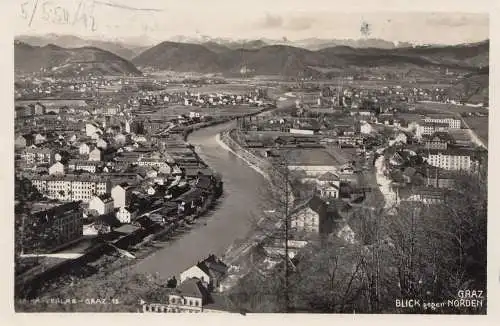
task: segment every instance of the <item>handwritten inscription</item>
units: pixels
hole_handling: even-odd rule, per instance
[[[32,0],[21,3],[21,18],[29,20],[28,24],[31,26],[35,19],[50,23],[62,25],[80,25],[87,29],[94,31],[97,29],[94,14],[94,8],[95,2],[92,0],[83,0],[79,1],[76,10],[65,6],[60,1],[44,0]]]
[[[141,8],[136,8],[117,4],[111,1],[87,0],[78,0],[68,4],[68,1],[54,0],[21,0],[20,11],[20,15],[23,19],[28,21],[30,27],[34,21],[60,25],[69,25],[81,27],[91,31],[96,31],[98,27],[97,21],[95,13],[100,12],[100,9],[104,9],[116,11],[121,11],[116,15],[121,15],[126,14],[129,18],[126,19],[129,28],[131,23],[138,23],[144,32],[148,32],[157,29],[157,25],[154,18],[151,15],[164,9]],[[124,28],[120,25],[112,25],[113,29]],[[106,21],[101,27],[108,27],[110,26]],[[139,18],[137,15],[141,16],[141,23],[134,20]]]

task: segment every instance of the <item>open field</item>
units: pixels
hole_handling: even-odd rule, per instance
[[[64,106],[80,106],[84,107],[88,105],[84,99],[38,99],[36,100],[19,100],[14,103],[17,105],[23,106],[26,105],[40,103],[43,105],[48,106],[55,106],[59,107]]]
[[[489,120],[488,117],[466,117],[468,118],[464,118],[464,119],[469,127],[469,128],[473,130],[482,141],[486,144],[488,143],[488,124]]]
[[[416,110],[423,113],[427,112],[431,113],[436,112],[440,112],[444,113],[445,112],[455,114],[467,113],[471,112],[488,113],[487,109],[480,107],[473,107],[464,105],[460,105],[441,103],[429,103],[417,103],[415,106]]]
[[[252,86],[248,84],[215,84],[211,85],[201,85],[198,87],[184,87],[181,85],[174,85],[166,87],[165,91],[170,92],[186,91],[188,90],[195,93],[212,93],[237,94],[243,94],[253,90],[255,90],[255,86]]]

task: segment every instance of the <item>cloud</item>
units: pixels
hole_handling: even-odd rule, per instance
[[[307,30],[311,28],[315,20],[310,17],[291,17],[286,19],[281,16],[267,13],[264,17],[259,20],[256,25],[258,28],[267,29],[278,29],[294,31],[300,31]]]
[[[298,31],[310,29],[313,25],[314,19],[313,19],[309,17],[295,17],[297,18],[292,18],[286,25],[285,27],[290,30],[293,30]]]
[[[263,28],[271,29],[274,28],[282,27],[283,25],[283,20],[281,16],[277,15],[272,15],[268,13],[267,13],[263,19],[258,23],[258,27]]]

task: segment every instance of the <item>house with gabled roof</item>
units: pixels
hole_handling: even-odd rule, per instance
[[[188,279],[195,278],[199,279],[205,286],[209,291],[217,291],[219,288],[222,280],[226,275],[228,270],[228,266],[217,257],[215,255],[211,254],[204,260],[189,268],[180,274],[180,279],[181,283]]]
[[[293,231],[303,234],[310,235],[322,235],[331,233],[333,229],[333,216],[328,209],[328,204],[318,196],[314,195],[297,206],[291,217],[290,225]]]
[[[114,203],[113,199],[110,194],[104,194],[97,196],[93,196],[89,203],[89,211],[95,210],[93,211],[95,211],[100,215],[108,214],[112,212],[114,208]]]
[[[167,286],[163,286],[147,294],[145,300],[141,300],[142,312],[147,313],[179,313],[224,312],[228,312],[224,298],[214,293],[205,288],[202,281],[196,278],[188,278],[174,289]]]

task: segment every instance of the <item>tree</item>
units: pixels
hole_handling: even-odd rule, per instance
[[[362,247],[356,246],[349,246],[340,239],[333,238],[321,243],[314,243],[302,254],[297,266],[297,270],[292,276],[292,288],[294,308],[299,312],[303,311],[323,313],[343,313],[360,311],[359,307],[363,305],[364,290],[362,266],[364,262],[364,257],[360,251]]]

